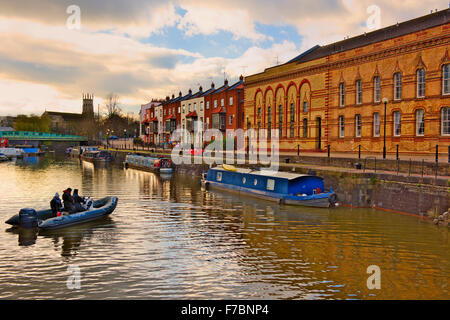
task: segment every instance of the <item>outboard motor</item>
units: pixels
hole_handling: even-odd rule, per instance
[[[38,219],[37,212],[33,209],[29,208],[25,208],[20,210],[19,215],[19,225],[23,228],[29,229],[38,227]]]

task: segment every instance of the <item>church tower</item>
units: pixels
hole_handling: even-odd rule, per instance
[[[82,113],[84,117],[92,118],[94,117],[93,94],[83,94],[83,106]]]

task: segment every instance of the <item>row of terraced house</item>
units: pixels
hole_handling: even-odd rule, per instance
[[[224,86],[194,93],[169,97],[158,105],[148,109],[144,121],[148,126],[147,142],[157,144],[170,141],[170,132],[179,127],[193,132],[197,120],[204,124],[204,128],[231,129],[270,129],[267,138],[271,140],[274,133],[278,136],[280,151],[296,151],[323,152],[328,148],[340,152],[353,152],[358,149],[368,152],[381,153],[385,146],[388,153],[396,152],[420,154],[434,153],[436,145],[445,153],[450,145],[450,57],[448,48],[450,40],[450,9],[448,9],[325,46],[317,46],[303,53],[285,64],[270,68],[261,73],[249,76],[230,86],[226,80]],[[259,141],[251,141],[254,145]]]
[[[228,130],[242,128],[244,116],[243,110],[244,104],[244,79],[242,75],[237,82],[230,85],[226,79],[222,87],[216,88],[213,82],[208,90],[199,87],[198,92],[193,93],[191,88],[185,96],[180,91],[178,96],[173,95],[162,101],[153,101],[147,105],[142,105],[142,110],[145,110],[143,121],[146,133],[145,142],[157,146],[169,146],[176,142],[181,141],[185,142],[189,141],[193,145],[202,145],[203,138],[201,134],[195,134],[196,131],[201,133],[208,129],[217,129],[224,133]],[[186,136],[179,137],[176,141],[172,141],[172,135],[176,129],[182,129],[183,132],[190,135],[189,140]]]

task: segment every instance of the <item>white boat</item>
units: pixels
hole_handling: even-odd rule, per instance
[[[0,148],[0,152],[9,158],[18,157],[24,157],[22,156],[26,153],[22,150],[24,149],[12,148]]]

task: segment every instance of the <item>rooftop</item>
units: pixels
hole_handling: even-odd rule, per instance
[[[449,22],[450,14],[450,9],[447,9],[431,13],[427,15],[383,28],[378,30],[324,46],[317,45],[284,64],[287,64],[295,62],[299,64],[309,61],[322,58],[339,52],[350,50],[383,41],[403,36],[412,33],[446,24]]]

